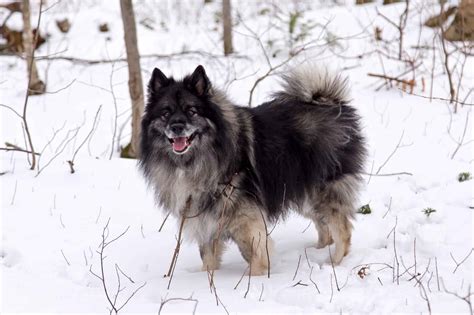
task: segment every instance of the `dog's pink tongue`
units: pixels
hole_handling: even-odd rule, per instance
[[[183,151],[186,147],[186,137],[178,137],[173,139],[173,149],[176,151]]]

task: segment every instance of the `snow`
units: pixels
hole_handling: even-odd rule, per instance
[[[272,234],[276,246],[271,261],[271,277],[244,277],[236,289],[236,285],[247,267],[236,246],[231,244],[224,255],[222,268],[213,275],[220,303],[210,289],[207,272],[200,272],[201,263],[196,244],[183,243],[170,288],[167,273],[176,243],[177,222],[170,218],[159,233],[165,214],[157,208],[133,160],[120,159],[112,135],[115,129],[121,145],[125,145],[130,134],[127,118],[130,113],[126,63],[120,62],[94,65],[74,64],[67,61],[38,61],[40,74],[48,73],[48,90],[54,93],[29,98],[28,119],[36,150],[42,153],[39,163],[41,172],[29,170],[25,154],[18,152],[0,152],[1,214],[2,240],[0,250],[1,290],[1,312],[70,312],[105,313],[109,307],[101,282],[93,273],[100,275],[100,246],[104,228],[108,222],[108,240],[127,232],[105,248],[104,271],[108,290],[113,297],[117,289],[116,264],[133,282],[120,273],[122,289],[116,305],[122,305],[135,290],[144,285],[120,312],[157,313],[163,300],[171,298],[197,299],[196,313],[225,313],[223,306],[231,313],[303,313],[326,312],[388,313],[429,312],[426,295],[432,312],[469,313],[468,304],[446,290],[465,297],[472,282],[472,231],[473,181],[458,182],[457,174],[467,171],[473,173],[472,115],[470,106],[460,107],[456,115],[447,101],[424,98],[416,95],[429,96],[431,51],[424,52],[423,65],[416,73],[428,82],[424,91],[418,77],[413,96],[396,88],[375,90],[383,81],[366,76],[368,72],[384,73],[372,39],[375,24],[383,29],[383,38],[397,38],[396,30],[377,15],[374,4],[355,6],[348,0],[346,6],[301,2],[304,21],[317,22],[341,38],[332,49],[325,49],[326,34],[319,26],[312,29],[310,38],[319,38],[314,47],[298,57],[341,70],[351,79],[353,104],[361,114],[370,154],[366,168],[367,173],[387,174],[405,172],[410,174],[387,176],[364,176],[365,186],[360,197],[360,205],[370,204],[372,214],[358,214],[354,226],[351,251],[339,266],[331,267],[328,248],[315,249],[316,232],[306,219],[293,215],[278,224]],[[234,40],[239,58],[212,58],[199,54],[160,59],[144,57],[141,62],[145,82],[156,65],[167,74],[181,76],[203,63],[214,85],[224,88],[237,103],[247,105],[251,85],[269,69],[261,49],[248,29],[262,35],[262,43],[274,42],[270,57],[273,66],[288,58],[287,38],[288,32],[283,20],[256,12],[272,7],[268,0],[235,5],[243,20],[235,25]],[[39,48],[38,55],[58,54],[88,59],[111,59],[125,56],[119,2],[89,0],[60,2],[43,14],[41,30],[50,34],[47,44]],[[136,1],[137,21],[147,18],[155,21],[153,31],[138,23],[140,53],[170,54],[189,49],[221,54],[220,26],[214,21],[220,7],[218,1],[202,6],[201,2]],[[0,102],[22,112],[26,83],[25,62],[17,57],[0,56]],[[423,1],[415,1],[407,27],[405,47],[417,45],[420,20],[439,9],[436,5],[427,6],[420,16]],[[1,108],[2,125],[0,139],[24,147],[20,120],[8,110]],[[446,98],[449,90],[438,50],[433,95]],[[276,77],[269,77],[256,88],[253,104],[262,103],[276,88]],[[194,301],[172,300],[163,305],[162,313],[192,313]],[[473,61],[467,60],[460,94],[464,97],[474,85]],[[378,8],[384,14],[395,20],[404,9],[403,3]],[[401,62],[384,59],[385,72],[395,75],[406,70]],[[72,21],[69,34],[59,33],[54,20],[65,17]],[[432,44],[433,30],[422,28],[420,44]],[[294,4],[280,4],[279,17],[287,20]],[[70,174],[68,163],[83,140],[87,140],[75,158],[75,174]],[[111,31],[106,34],[97,32],[98,24],[108,22]],[[21,16],[14,15],[8,24],[21,28]],[[91,137],[87,138],[99,107],[98,122]],[[422,211],[429,206],[437,211],[428,216]],[[399,264],[398,284],[394,250],[394,243]],[[463,144],[452,158],[466,127]],[[357,275],[364,266],[369,268],[365,277]],[[38,7],[34,4],[32,20],[36,19]],[[422,286],[414,279],[415,267]],[[406,48],[412,58],[416,50]],[[472,94],[465,102],[474,103]],[[268,31],[269,22],[277,24]],[[346,58],[363,54],[364,58]]]

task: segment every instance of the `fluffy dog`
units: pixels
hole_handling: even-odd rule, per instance
[[[178,218],[184,218],[183,232],[186,237],[198,242],[204,270],[213,270],[219,268],[225,244],[228,239],[236,242],[244,258],[250,264],[252,276],[267,272],[272,243],[268,234],[268,226],[287,214],[290,208],[313,221],[318,233],[318,248],[335,243],[332,261],[337,265],[349,251],[356,198],[366,151],[364,139],[360,130],[360,119],[355,109],[349,105],[346,80],[319,71],[312,66],[302,66],[288,71],[282,78],[282,89],[273,95],[273,100],[254,108],[234,106],[222,92],[212,86],[202,66],[198,66],[193,73],[181,80],[176,80],[155,68],[148,86],[148,99],[142,123],[140,167],[145,177],[156,193],[157,203]]]

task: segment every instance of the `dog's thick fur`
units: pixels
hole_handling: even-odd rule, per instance
[[[201,65],[192,74],[179,81],[167,77],[156,68],[149,83],[148,100],[142,124],[140,167],[149,183],[155,190],[157,203],[177,217],[185,216],[184,235],[198,242],[204,270],[218,269],[226,240],[230,239],[236,242],[244,258],[251,266],[251,274],[265,274],[269,263],[268,258],[272,243],[267,234],[271,223],[286,215],[289,209],[293,209],[314,222],[318,233],[318,248],[335,243],[336,248],[332,255],[333,262],[339,263],[349,250],[355,205],[365,153],[365,144],[360,129],[359,117],[354,108],[348,105],[346,81],[325,72],[319,72],[313,67],[301,66],[282,76],[283,90],[274,94],[274,99],[255,108],[234,106],[220,91],[212,86]]]

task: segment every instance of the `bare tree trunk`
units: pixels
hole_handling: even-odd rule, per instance
[[[140,63],[140,57],[138,48],[135,19],[132,1],[130,0],[120,0],[122,17],[124,29],[124,34],[129,74],[129,79],[128,83],[129,87],[129,91],[132,103],[132,135],[130,145],[128,145],[128,152],[122,152],[122,156],[136,158],[139,153],[140,134],[141,124],[141,119],[144,107],[144,97]]]
[[[43,94],[45,91],[45,86],[44,82],[39,79],[36,63],[34,59],[34,51],[36,46],[36,42],[37,36],[34,36],[32,31],[30,19],[30,5],[29,0],[23,0],[22,3],[23,30],[23,43],[25,55],[27,63],[28,78],[28,94],[31,95]],[[39,33],[39,28],[36,32],[36,35],[40,34]]]
[[[232,53],[233,53],[232,34],[232,26],[231,5],[230,0],[223,0],[223,37],[224,49],[224,53],[226,56]]]

